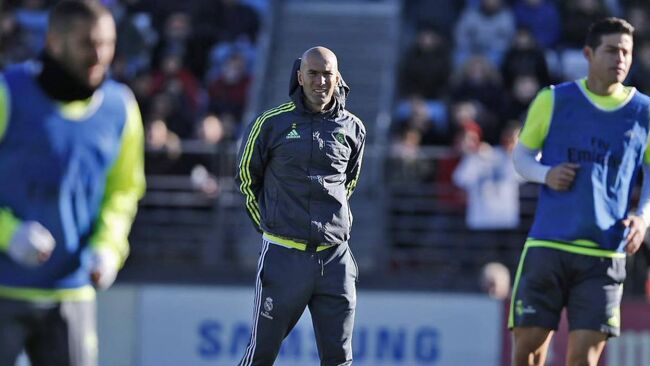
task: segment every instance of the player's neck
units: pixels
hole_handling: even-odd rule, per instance
[[[619,82],[613,83],[605,82],[595,77],[589,76],[586,81],[586,86],[589,91],[597,95],[603,96],[607,96],[615,94],[623,85]]]
[[[323,105],[310,103],[308,99],[305,96],[304,100],[304,104],[305,106],[310,112],[315,113],[325,113],[331,110],[334,105],[334,98],[331,99],[328,103]]]
[[[88,99],[92,96],[96,88],[92,88],[81,82],[75,77],[57,60],[45,50],[39,57],[42,64],[42,69],[40,73],[37,77],[37,81],[47,95],[52,99],[65,102]]]

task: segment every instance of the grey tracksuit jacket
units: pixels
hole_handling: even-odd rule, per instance
[[[303,104],[303,92],[295,77],[296,63],[290,84],[290,101],[261,114],[251,122],[244,133],[239,154],[236,181],[246,200],[246,209],[257,230],[285,238],[305,243],[310,247],[325,244],[340,244],[349,241],[352,219],[348,199],[356,186],[360,171],[365,139],[365,127],[359,119],[345,109],[345,98],[350,90],[342,79],[335,93],[334,105],[330,110],[319,113],[310,112]]]

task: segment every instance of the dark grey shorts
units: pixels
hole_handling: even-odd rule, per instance
[[[510,328],[532,326],[557,330],[562,309],[566,307],[570,331],[581,329],[598,331],[611,336],[618,336],[620,332],[620,306],[624,281],[626,276],[625,265],[625,258],[610,258],[576,254],[561,250],[543,247],[529,247],[523,251],[514,285],[508,325]]]
[[[40,303],[0,298],[0,365],[14,365],[21,351],[25,350],[32,366],[90,366],[97,365],[97,355],[96,306],[95,301],[66,301],[58,303]]]

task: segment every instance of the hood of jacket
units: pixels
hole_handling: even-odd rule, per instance
[[[294,62],[291,70],[289,86],[289,95],[296,105],[296,108],[307,113],[314,113],[307,110],[305,106],[303,88],[298,84],[297,72],[300,68],[301,58],[297,58]],[[350,89],[344,80],[340,72],[339,73],[339,81],[333,95],[334,99],[334,104],[330,110],[323,112],[326,113],[330,113],[337,114],[343,111],[345,107],[346,98],[349,93]]]

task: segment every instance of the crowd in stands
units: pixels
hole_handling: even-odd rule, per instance
[[[461,135],[469,128],[480,127],[482,141],[492,145],[498,145],[503,128],[514,122],[522,122],[528,105],[541,87],[584,76],[587,68],[581,49],[588,26],[595,20],[608,15],[623,16],[636,27],[635,60],[628,82],[644,92],[650,91],[650,4],[640,0],[579,0],[569,1],[547,0],[410,0],[403,2],[406,42],[397,70],[396,104],[392,129],[393,153],[407,160],[423,146],[440,146],[458,149]],[[118,41],[112,76],[130,85],[139,101],[146,125],[150,150],[165,152],[148,169],[153,173],[182,173],[186,166],[173,163],[173,157],[178,156],[182,140],[200,140],[210,145],[237,140],[256,59],[256,44],[264,14],[268,12],[269,0],[103,0],[113,12],[117,23]],[[47,24],[47,9],[56,0],[10,0],[4,3],[0,18],[0,67],[37,56],[42,48]]]
[[[583,54],[584,41],[590,23],[607,16],[618,16],[628,19],[635,28],[635,60],[626,84],[636,86],[641,92],[650,93],[650,2],[635,0],[463,0],[414,0],[404,2],[404,46],[398,66],[395,109],[391,129],[391,167],[393,178],[409,181],[430,182],[451,186],[450,201],[463,208],[466,203],[461,188],[468,191],[477,187],[468,187],[466,181],[460,184],[452,176],[457,166],[464,160],[486,161],[493,158],[490,147],[500,149],[504,135],[515,126],[523,124],[529,105],[540,89],[549,85],[586,77],[587,62]],[[489,180],[496,186],[510,184],[504,181],[509,175],[486,169],[479,183]],[[428,147],[442,147],[445,153],[426,159],[432,150]],[[476,149],[467,149],[468,141],[476,145]]]
[[[256,44],[265,12],[269,5],[267,0],[103,0],[113,13],[117,28],[117,44],[111,77],[130,85],[139,103],[145,125],[148,151],[146,168],[148,174],[189,174],[197,166],[196,161],[187,161],[184,156],[181,141],[193,140],[208,147],[235,141],[238,137],[248,93],[252,80],[257,48]],[[45,38],[48,9],[56,0],[11,0],[3,3],[0,15],[0,67],[40,56]]]
[[[636,86],[641,92],[650,93],[650,3],[638,0],[577,0],[569,1],[547,0],[439,0],[435,1],[414,0],[404,2],[405,38],[408,44],[400,58],[396,94],[397,100],[392,128],[393,150],[395,154],[412,154],[423,146],[444,146],[460,151],[461,136],[469,129],[480,128],[483,141],[491,145],[499,144],[501,133],[510,124],[523,122],[528,105],[542,87],[586,76],[587,63],[582,53],[586,32],[591,22],[606,16],[620,16],[626,18],[636,27],[635,40],[635,60],[627,84]]]

